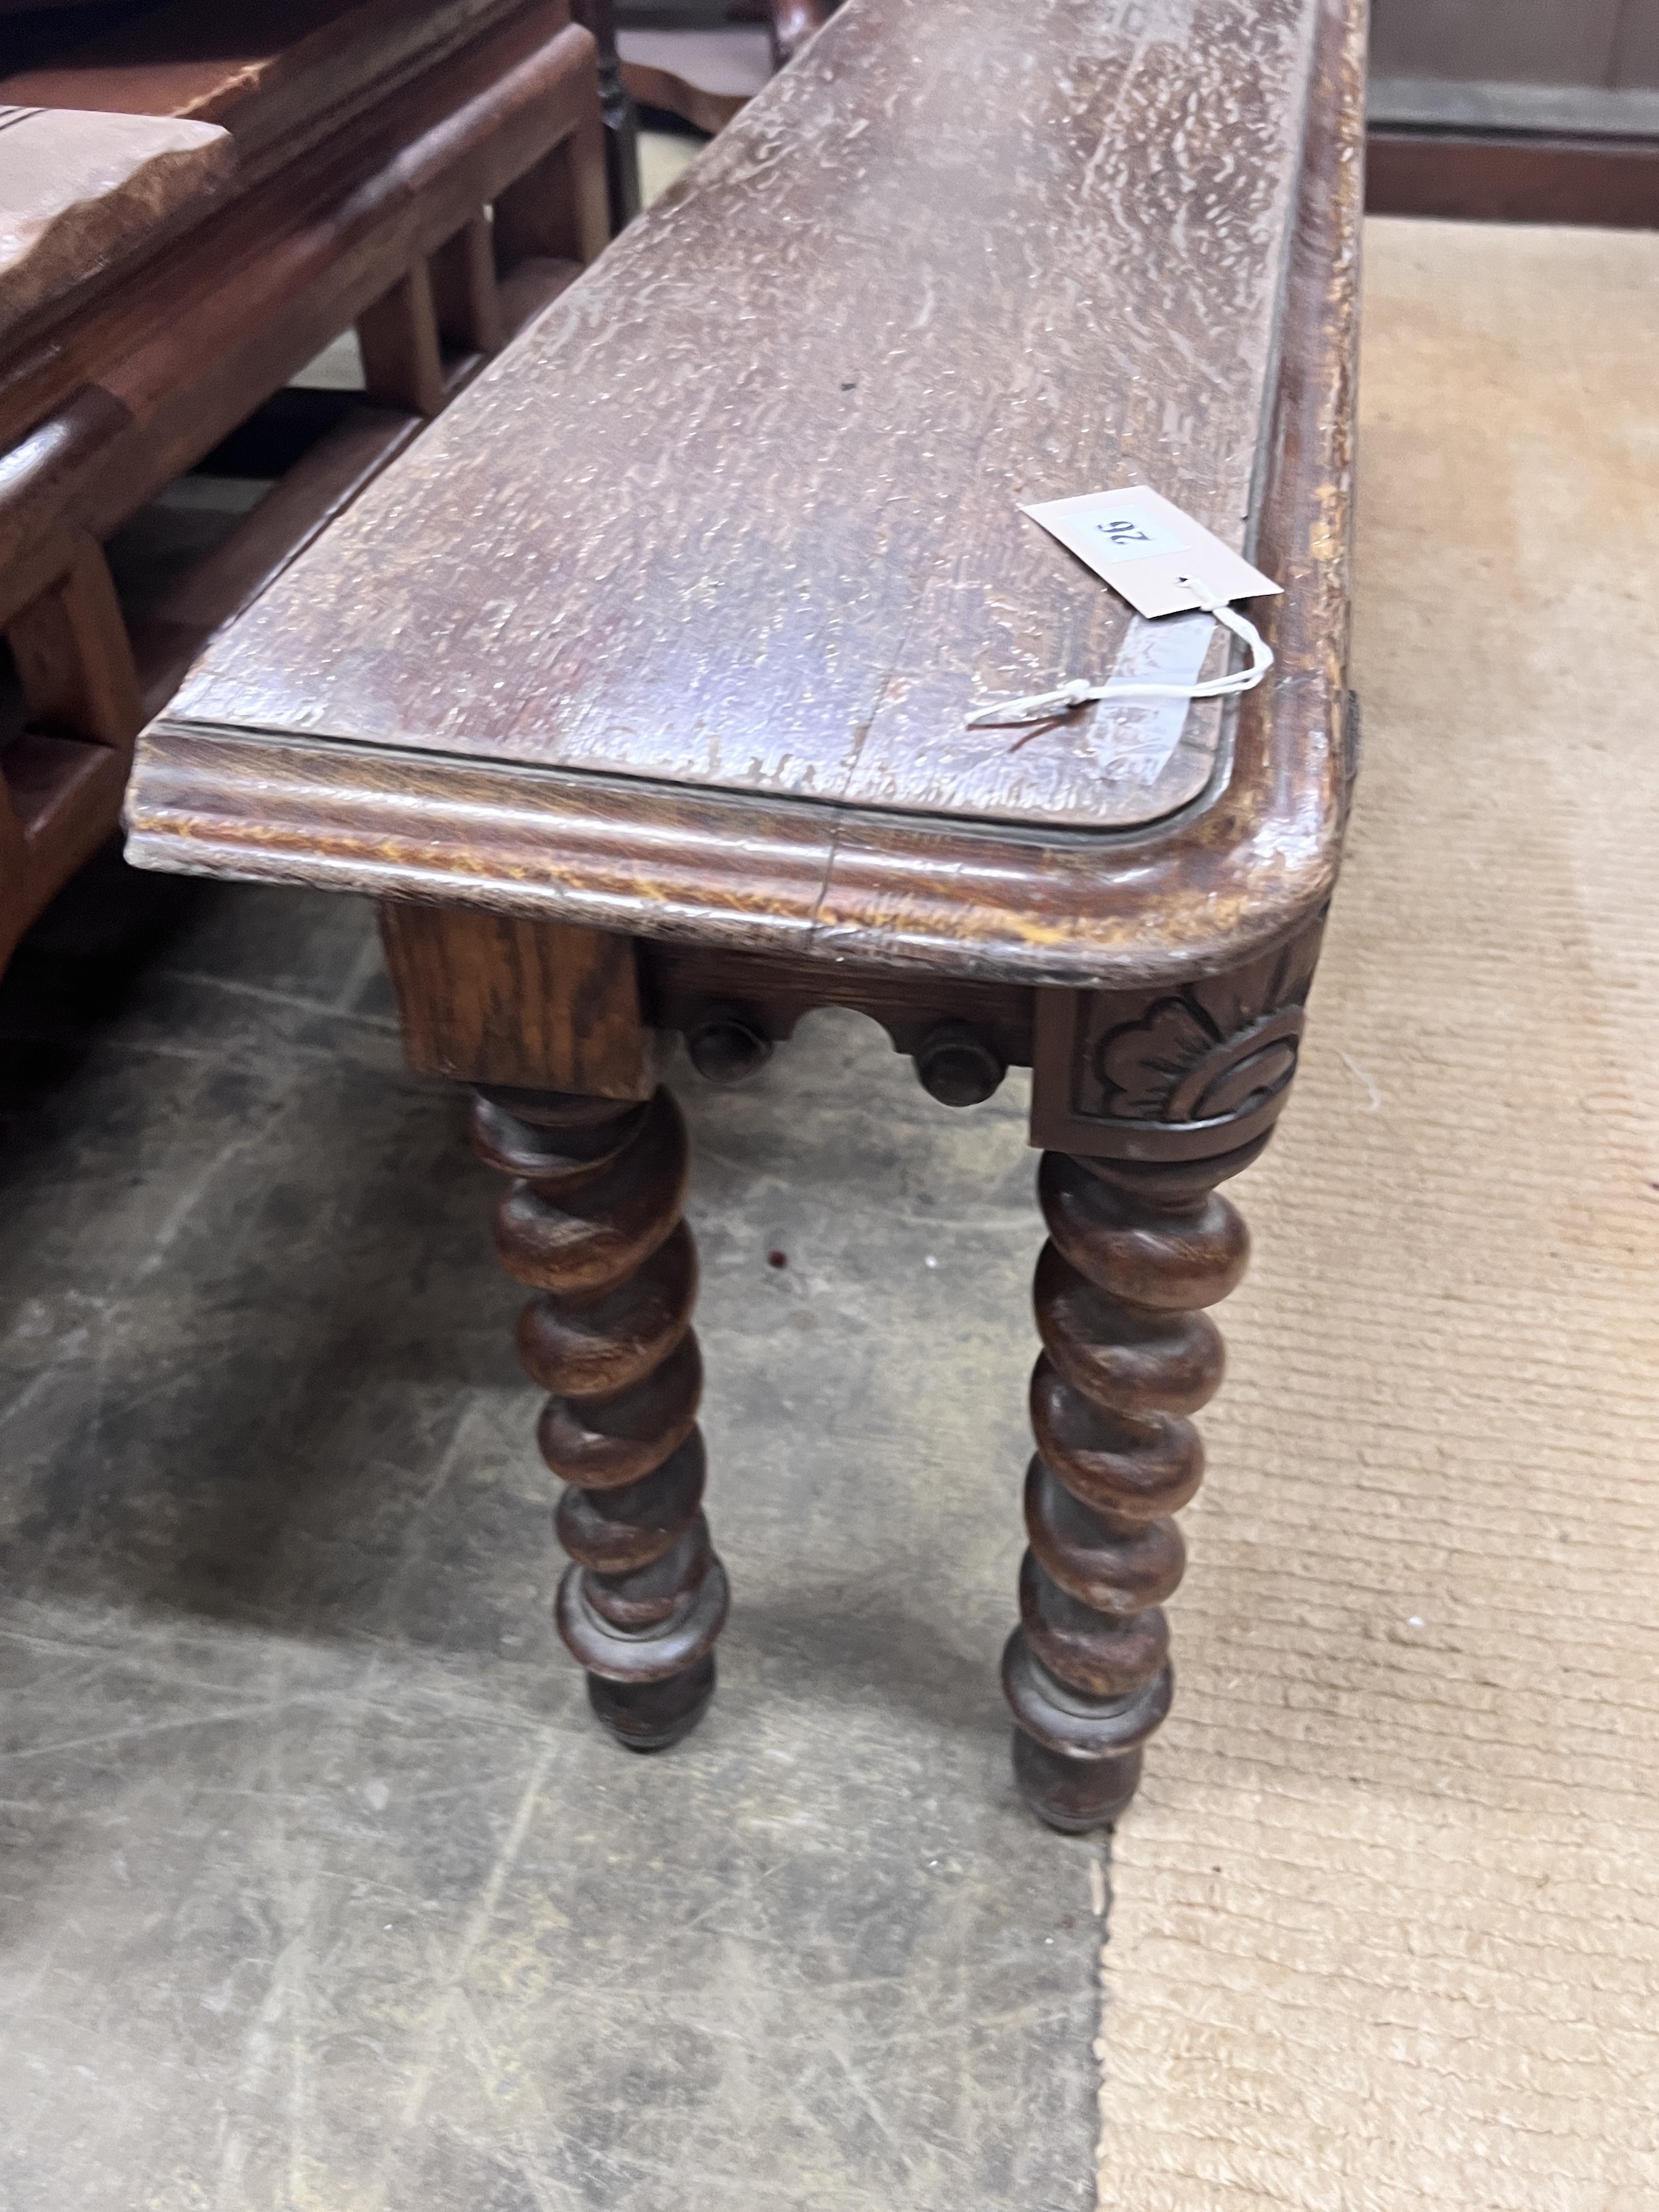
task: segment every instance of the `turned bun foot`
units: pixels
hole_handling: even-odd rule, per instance
[[[586,1677],[589,1700],[596,1714],[623,1747],[643,1753],[669,1747],[688,1735],[702,1720],[717,1686],[715,1660],[712,1651],[683,1674],[656,1682],[623,1682],[590,1673]]]
[[[1057,1753],[1016,1729],[1012,1735],[1014,1774],[1024,1802],[1048,1826],[1061,1832],[1082,1834],[1109,1827],[1128,1805],[1139,1783],[1144,1753],[1139,1747],[1108,1759],[1083,1759]]]

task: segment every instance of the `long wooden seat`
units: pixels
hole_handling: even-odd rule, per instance
[[[653,209],[211,648],[142,744],[130,802],[131,856],[149,866],[333,887],[379,896],[411,1060],[477,1086],[477,1144],[514,1181],[497,1230],[505,1265],[535,1291],[520,1345],[550,1398],[539,1443],[565,1493],[560,1623],[606,1723],[636,1747],[672,1741],[703,1710],[727,1597],[704,1516],[683,1124],[658,1079],[657,1038],[678,1031],[714,1080],[753,1068],[810,1006],[848,1005],[881,1022],[936,1097],[963,1106],[1029,1065],[1044,1218],[1021,1620],[1004,1660],[1021,1788],[1047,1820],[1084,1829],[1121,1809],[1171,1694],[1163,1605],[1182,1568],[1175,1520],[1203,1464],[1191,1416],[1219,1380],[1220,1342],[1206,1314],[1243,1272],[1245,1231],[1216,1188],[1260,1154],[1289,1095],[1354,765],[1345,655],[1363,49],[1359,0],[1219,0],[1133,12],[945,0],[853,0]],[[1277,664],[1242,700],[1097,703],[1032,726],[976,726],[985,703],[1074,678],[1167,667],[1176,632],[1141,619],[1021,512],[1022,503],[1148,483],[1284,586],[1255,607]],[[1223,659],[1202,613],[1182,647]]]
[[[380,0],[249,9],[229,58],[198,0],[186,0],[65,62],[6,80],[0,98],[76,97],[76,143],[126,143],[144,112],[236,155],[216,167],[208,198],[155,204],[151,222],[112,228],[111,192],[66,209],[32,258],[57,258],[0,332],[0,608],[32,720],[0,757],[0,963],[46,898],[114,827],[132,739],[210,629],[259,589],[605,244],[609,232],[592,42],[559,0],[464,0],[413,12]],[[365,403],[316,445],[218,551],[210,570],[189,577],[129,640],[106,568],[100,542],[355,322],[364,362]],[[54,111],[35,108],[9,137],[41,134]],[[82,224],[84,266],[74,270],[70,218]]]

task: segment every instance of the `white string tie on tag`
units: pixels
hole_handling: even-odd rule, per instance
[[[1254,624],[1233,607],[1212,597],[1198,580],[1184,574],[1176,580],[1194,596],[1200,610],[1211,615],[1249,646],[1251,657],[1249,667],[1193,685],[1115,678],[1097,684],[1074,678],[1050,690],[998,702],[968,715],[966,727],[1036,720],[1072,712],[1090,702],[1122,698],[1166,698],[1193,700],[1233,696],[1255,688],[1274,665],[1274,655]]]

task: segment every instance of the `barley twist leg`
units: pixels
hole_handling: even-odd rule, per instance
[[[497,1213],[496,1249],[507,1272],[535,1291],[519,1322],[519,1352],[528,1374],[550,1393],[538,1434],[545,1462],[568,1486],[556,1522],[571,1562],[558,1591],[557,1623],[567,1645],[586,1669],[592,1706],[621,1743],[641,1751],[668,1746],[696,1725],[715,1686],[714,1647],[727,1611],[727,1585],[701,1508],[706,1462],[696,1421],[702,1366],[690,1319],[696,1291],[696,1249],[682,1216],[689,1162],[684,1122],[665,1089],[638,1106],[562,1094],[493,1089],[481,1092],[474,1109],[474,1145],[488,1163],[515,1178]]]
[[[1134,1794],[1145,1743],[1169,1711],[1172,1685],[1164,1601],[1180,1583],[1185,1551],[1172,1515],[1196,1492],[1203,1471],[1202,1442],[1188,1416],[1213,1395],[1224,1370],[1221,1337],[1204,1310],[1237,1285],[1249,1258],[1243,1220],[1212,1186],[1243,1163],[1238,1157],[1176,1165],[1084,1159],[1050,1151],[1042,1158],[1038,1188],[1050,1235],[1036,1268],[1034,1303],[1044,1350],[1032,1377],[1031,1413],[1037,1448],[1026,1479],[1025,1516],[1030,1541],[1019,1581],[1022,1621],[1005,1651],[1004,1684],[1016,1717],[1015,1774],[1026,1801],[1052,1826],[1077,1832],[1109,1824]]]

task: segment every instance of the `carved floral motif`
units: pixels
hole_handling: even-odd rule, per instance
[[[1316,927],[1293,943],[1242,969],[1137,1005],[1132,1018],[1103,1024],[1085,1054],[1085,1066],[1099,1090],[1088,1109],[1114,1119],[1170,1124],[1231,1119],[1256,1112],[1285,1090],[1294,1075],[1304,1018],[1304,1006],[1317,955],[1320,931]],[[1109,1001],[1101,1009],[1108,1022],[1114,1008]]]

